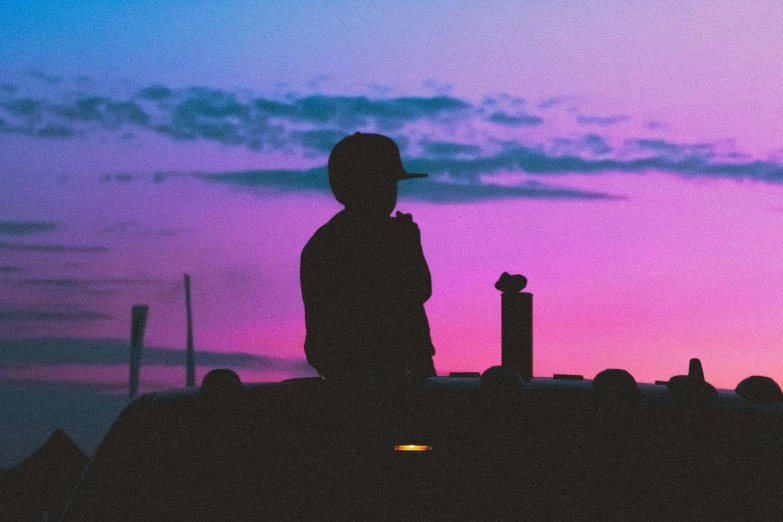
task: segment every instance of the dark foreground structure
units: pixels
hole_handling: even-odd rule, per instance
[[[516,330],[510,322],[530,315],[524,307],[532,300],[504,296],[504,366],[493,367],[482,373],[427,378],[423,384],[405,389],[354,392],[336,387],[321,378],[295,379],[278,383],[244,384],[229,369],[210,372],[199,390],[144,395],[131,403],[113,426],[86,471],[62,520],[431,520],[783,520],[783,394],[774,380],[753,376],[741,382],[735,391],[716,390],[706,382],[700,361],[693,359],[687,373],[656,384],[637,384],[629,372],[607,369],[590,380],[574,375],[556,375],[551,378],[523,378],[531,367],[531,349],[514,359],[505,343],[531,344],[527,326]],[[503,292],[518,292],[525,284],[507,278]]]
[[[658,385],[637,385],[627,372],[608,370],[591,381],[570,377],[516,381],[502,371],[479,377],[433,377],[409,396],[378,406],[368,399],[332,394],[325,380],[307,379],[212,390],[146,395],[133,402],[116,422],[88,468],[63,520],[83,520],[442,519],[550,519],[723,520],[728,519],[783,520],[783,404],[764,397],[744,398],[734,391],[705,392],[685,378]],[[393,448],[406,444],[430,445],[431,451],[397,451]]]
[[[85,469],[88,463],[88,458],[74,443],[62,429],[56,429],[44,444],[22,462],[13,468],[6,470],[0,470],[0,521],[25,521],[56,520]]]

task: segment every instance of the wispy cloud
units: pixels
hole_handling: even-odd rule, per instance
[[[29,77],[51,84],[55,83],[59,83],[63,79],[61,77],[45,74],[39,71],[35,70],[31,70],[27,73]]]
[[[771,183],[783,183],[783,166],[777,163],[764,161],[737,162],[713,161],[714,151],[712,147],[667,144],[663,154],[664,144],[656,144],[656,154],[627,159],[582,157],[575,155],[553,155],[540,149],[508,142],[499,153],[472,158],[440,157],[419,157],[405,160],[406,168],[412,171],[430,173],[430,178],[400,185],[401,196],[435,202],[481,201],[507,197],[575,199],[616,199],[614,195],[526,182],[519,186],[503,186],[490,184],[481,180],[484,175],[510,172],[541,176],[572,174],[594,174],[613,172],[637,174],[653,170],[691,177],[700,176],[741,180],[748,179]],[[328,191],[328,182],[325,167],[306,170],[261,170],[199,175],[202,179],[248,187],[268,188],[283,191],[311,190]],[[594,137],[587,140],[581,145],[591,147],[596,155],[609,153],[603,141]]]
[[[439,178],[427,178],[400,185],[400,197],[437,203],[475,202],[512,198],[607,200],[619,198],[609,194],[555,186],[532,181],[517,185],[500,185],[483,182],[479,179],[450,180]],[[199,177],[211,182],[231,184],[247,188],[268,189],[286,192],[295,192],[306,190],[329,192],[328,175],[325,167],[306,170],[259,170],[214,174],[200,174]],[[412,161],[408,163],[416,168],[417,163]],[[428,162],[428,166],[435,166],[436,162]],[[435,172],[436,168],[429,171]]]
[[[584,125],[591,125],[606,126],[613,125],[617,123],[625,122],[629,120],[629,117],[624,115],[617,115],[615,116],[610,116],[606,117],[600,116],[577,116],[577,123]]]
[[[13,133],[45,138],[67,138],[86,135],[97,130],[117,131],[126,136],[129,131],[140,130],[166,136],[177,141],[205,140],[257,150],[288,150],[293,147],[319,154],[327,154],[339,139],[357,130],[393,133],[414,124],[451,125],[484,118],[484,108],[443,93],[425,96],[374,97],[362,95],[350,96],[315,94],[272,97],[246,91],[235,92],[203,87],[170,88],[162,85],[152,85],[121,96],[103,94],[60,94],[49,97],[26,95],[17,90],[9,90],[5,100],[0,100],[0,133]],[[540,124],[541,118],[519,110],[519,99],[505,96],[487,121],[502,126],[527,126]]]
[[[0,241],[0,251],[36,252],[49,253],[101,253],[109,251],[106,247],[100,246],[85,246],[54,244],[31,244]]]
[[[173,228],[158,228],[131,221],[123,221],[110,224],[100,230],[100,234],[117,235],[133,235],[146,238],[155,237],[169,237],[179,235],[186,231],[185,229]],[[160,174],[159,177],[163,177],[166,175]]]
[[[435,156],[439,157],[444,156],[466,155],[471,156],[479,155],[482,151],[481,147],[474,144],[470,144],[444,141],[424,139],[420,141],[418,145],[422,148],[422,151],[425,156]]]
[[[510,115],[504,112],[496,112],[487,117],[488,121],[502,125],[515,127],[520,126],[531,126],[543,124],[543,119],[537,116],[524,114],[518,115]]]
[[[24,235],[44,233],[54,231],[57,227],[55,223],[51,222],[46,222],[10,221],[0,221],[0,235]]]
[[[25,279],[15,280],[16,284],[23,287],[62,288],[84,288],[107,285],[134,286],[140,286],[159,285],[163,281],[156,279],[113,278],[99,278],[95,279]]]
[[[0,340],[0,367],[19,367],[36,364],[58,365],[69,364],[108,365],[128,363],[128,342],[114,339],[91,339],[43,338],[41,339],[20,339]],[[220,352],[197,350],[195,354],[197,365],[212,367],[228,367],[259,370],[300,371],[304,373],[312,373],[312,369],[304,359],[286,359],[240,352]],[[143,351],[143,365],[185,366],[185,351],[172,349],[144,346]]]
[[[98,320],[114,319],[112,316],[97,311],[72,309],[68,310],[51,310],[7,307],[7,308],[0,307],[0,322],[34,322],[57,323],[88,322]]]
[[[615,195],[525,181],[517,185],[493,185],[485,177],[500,173],[524,174],[535,177],[565,174],[635,173],[656,170],[686,177],[696,176],[782,182],[783,163],[776,160],[752,160],[736,151],[712,143],[689,144],[643,135],[618,143],[599,130],[631,119],[626,115],[581,114],[558,119],[557,109],[566,104],[582,103],[574,97],[560,96],[543,100],[535,107],[546,112],[533,115],[524,98],[507,95],[488,96],[476,104],[441,91],[429,96],[347,95],[307,94],[266,95],[246,90],[231,91],[202,87],[172,88],[161,84],[132,89],[121,96],[101,93],[64,94],[50,97],[32,96],[12,85],[0,100],[0,132],[17,132],[31,136],[60,137],[86,135],[97,130],[127,134],[128,129],[152,133],[177,141],[205,140],[253,150],[278,153],[314,165],[323,165],[335,142],[356,130],[382,132],[393,136],[399,142],[407,169],[432,174],[428,180],[402,186],[403,196],[431,201],[479,201],[507,197],[538,198],[613,199]],[[322,166],[314,169],[260,170],[206,174],[201,177],[211,181],[283,191],[329,190]],[[101,246],[72,246],[0,242],[0,250],[55,252],[104,252]],[[0,235],[43,232],[44,223],[23,225],[0,221]],[[104,181],[126,182],[135,179],[131,173],[106,174]],[[583,133],[579,128],[592,125],[598,132]],[[566,123],[572,127],[567,133],[555,126]],[[156,175],[156,183],[166,180],[166,174]],[[649,132],[643,122],[637,131]]]

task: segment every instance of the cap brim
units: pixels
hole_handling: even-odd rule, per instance
[[[411,173],[403,172],[398,179],[400,180],[411,179],[419,178],[423,178],[428,176],[428,174],[422,173]]]

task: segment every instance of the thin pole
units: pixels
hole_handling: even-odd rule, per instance
[[[196,387],[195,372],[194,349],[191,303],[190,280],[190,276],[185,273],[184,278],[186,301],[187,329],[186,373],[186,387]]]
[[[148,305],[137,305],[132,307],[131,334],[130,356],[129,369],[129,399],[133,399],[137,395],[138,391],[140,369],[143,341],[148,311]]]

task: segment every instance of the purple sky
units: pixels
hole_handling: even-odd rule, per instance
[[[303,358],[304,321],[298,282],[299,251],[312,233],[340,208],[329,193],[323,168],[330,148],[343,136],[358,130],[385,132],[399,141],[407,168],[432,175],[405,185],[398,208],[415,216],[433,275],[433,296],[427,304],[439,372],[481,370],[499,362],[499,295],[492,285],[503,270],[526,274],[535,297],[535,374],[580,373],[590,378],[606,367],[621,367],[646,382],[685,372],[689,357],[701,357],[708,381],[728,389],[750,374],[763,374],[783,382],[779,359],[783,277],[778,265],[783,251],[783,134],[779,122],[783,10],[776,2],[757,2],[741,11],[731,2],[600,2],[496,2],[491,9],[468,1],[434,7],[402,2],[371,6],[358,2],[275,3],[140,2],[8,3],[0,20],[0,328],[0,383],[47,405],[68,390],[88,396],[109,413],[76,440],[90,448],[118,408],[127,377],[125,343],[132,304],[150,304],[146,345],[182,351],[185,337],[182,273],[192,274],[196,346],[206,353],[199,374],[215,366],[233,366],[245,380],[274,380],[308,373]],[[19,409],[0,399],[0,409],[17,428],[0,435],[0,466],[15,462],[66,420],[56,407],[30,425]],[[182,386],[184,371],[178,357],[151,349],[142,371],[143,390]]]

